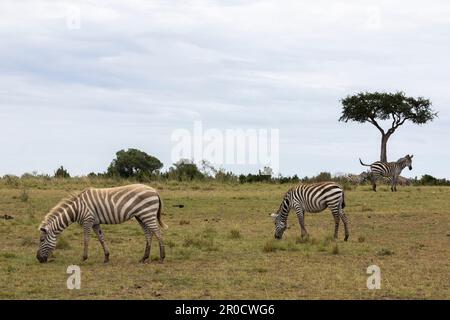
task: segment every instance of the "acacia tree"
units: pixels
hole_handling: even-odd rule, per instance
[[[370,92],[362,92],[357,94],[348,96],[341,100],[343,107],[341,116],[339,120],[344,122],[353,121],[364,123],[368,122],[375,126],[381,133],[381,146],[380,161],[387,161],[387,143],[392,134],[407,121],[420,125],[432,121],[438,114],[431,109],[431,102],[427,99],[420,97],[416,98],[408,97],[402,92],[390,93]],[[392,120],[391,126],[387,130],[383,129],[378,121]]]
[[[116,159],[114,159],[108,168],[107,173],[112,176],[119,176],[125,178],[136,177],[134,176],[150,175],[154,172],[162,168],[163,166],[162,162],[158,159],[144,152],[137,149],[130,149],[126,150],[121,150],[116,153]]]

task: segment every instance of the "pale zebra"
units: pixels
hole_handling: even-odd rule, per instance
[[[162,201],[156,190],[148,186],[140,184],[119,187],[99,189],[89,188],[77,195],[62,201],[51,210],[45,217],[39,228],[40,232],[40,242],[36,257],[41,263],[46,261],[56,246],[57,236],[72,223],[77,222],[82,226],[84,233],[84,246],[83,261],[88,258],[88,245],[90,237],[90,230],[93,229],[101,244],[104,252],[104,262],[109,262],[109,251],[105,243],[104,236],[99,224],[120,224],[134,217],[143,229],[146,239],[146,246],[144,255],[140,262],[147,262],[150,255],[152,236],[156,236],[159,242],[160,254],[160,262],[164,261],[165,255],[164,246],[159,225],[164,228],[168,228],[161,220]]]
[[[376,180],[382,177],[386,177],[391,179],[391,191],[396,193],[397,189],[398,178],[404,168],[407,167],[412,171],[412,161],[413,155],[407,155],[395,162],[387,162],[377,161],[369,165],[363,163],[359,158],[361,165],[370,167],[371,171],[371,177],[372,187],[375,192],[376,190]]]
[[[398,176],[397,181],[397,185],[404,186],[410,186],[412,182],[410,181],[412,180],[401,176]],[[391,184],[392,180],[392,178],[390,177],[383,177],[382,180],[385,184]]]
[[[364,172],[358,175],[354,174],[348,174],[343,177],[344,180],[349,183],[353,185],[358,185],[362,184],[368,179],[369,175],[369,173],[368,172]]]
[[[304,237],[308,235],[304,222],[304,216],[305,212],[317,213],[329,208],[331,211],[335,222],[334,239],[338,239],[338,232],[340,219],[344,222],[345,236],[344,240],[347,241],[349,236],[348,225],[348,219],[343,210],[345,206],[344,192],[341,186],[333,182],[322,182],[313,184],[301,184],[292,188],[286,193],[282,202],[277,212],[270,215],[274,218],[275,228],[275,239],[281,239],[287,227],[287,221],[288,215],[291,209],[295,210],[298,218],[301,230],[301,236]]]

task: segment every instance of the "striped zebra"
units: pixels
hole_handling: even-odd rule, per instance
[[[159,225],[163,228],[168,228],[161,220],[162,201],[159,195],[155,189],[141,184],[135,184],[120,187],[99,189],[89,188],[77,195],[62,201],[58,204],[47,214],[39,227],[40,233],[40,240],[37,258],[41,263],[46,262],[49,256],[56,247],[57,236],[72,223],[77,222],[82,226],[84,233],[84,246],[83,261],[88,258],[88,245],[90,237],[90,230],[93,229],[99,240],[104,252],[104,262],[109,262],[109,251],[105,243],[104,235],[100,227],[101,224],[120,224],[132,218],[136,219],[143,230],[146,238],[146,246],[144,255],[140,262],[147,262],[149,258],[152,239],[153,234],[158,238],[160,251],[160,262],[164,261],[165,255],[164,246]]]
[[[304,222],[304,216],[305,212],[317,213],[329,208],[334,218],[335,224],[334,239],[337,241],[340,219],[344,222],[345,236],[344,240],[347,241],[349,236],[348,225],[348,220],[343,210],[345,206],[344,193],[343,189],[337,184],[333,182],[322,182],[313,184],[301,184],[292,188],[286,193],[282,202],[277,212],[270,215],[274,218],[275,228],[275,239],[281,239],[287,227],[287,221],[288,215],[291,209],[295,210],[298,218],[301,230],[301,236],[304,237],[308,235]]]
[[[407,155],[395,162],[386,162],[378,161],[373,163],[369,165],[363,163],[359,158],[361,165],[370,167],[371,171],[371,180],[373,191],[376,191],[376,183],[377,179],[384,177],[390,178],[391,182],[391,191],[396,193],[397,189],[396,187],[397,185],[399,176],[404,168],[407,167],[412,171],[412,161],[413,155]]]

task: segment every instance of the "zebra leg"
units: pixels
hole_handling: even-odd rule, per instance
[[[338,240],[338,233],[340,221],[339,210],[335,209],[332,209],[332,214],[335,222],[334,239],[335,241]]]
[[[88,246],[90,238],[90,231],[93,226],[93,225],[92,221],[88,221],[83,223],[84,239],[84,244],[83,261],[84,261],[88,259]]]
[[[152,240],[153,234],[148,228],[145,228],[149,231],[144,231],[146,239],[146,246],[144,254],[140,261],[141,263],[145,263],[149,262],[151,247]]]
[[[151,246],[153,234],[152,232],[145,223],[143,223],[141,219],[137,217],[136,218],[136,219],[140,225],[144,232],[144,234],[146,238],[146,246],[145,250],[144,255],[140,260],[139,262],[143,263],[147,263],[149,259],[150,255]]]
[[[157,238],[159,242],[160,254],[160,263],[164,263],[163,262],[165,258],[165,249],[161,234],[159,228],[154,228],[156,229],[152,229],[153,232]]]
[[[104,236],[99,224],[93,226],[93,229],[99,240],[102,246],[104,253],[104,263],[107,263],[109,260],[109,251],[105,243]]]
[[[349,237],[348,223],[348,219],[345,214],[342,208],[341,208],[339,212],[340,217],[344,225],[345,232],[345,236],[344,241],[347,241]]]
[[[376,188],[376,179],[375,174],[372,173],[371,178],[372,187],[373,191],[377,192],[375,191],[377,191]]]
[[[305,230],[304,217],[304,210],[303,210],[299,208],[295,208],[299,222],[301,229],[301,238],[307,237],[308,235],[308,233],[306,229]]]

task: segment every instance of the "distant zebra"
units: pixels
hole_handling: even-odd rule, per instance
[[[400,176],[398,176],[397,181],[397,185],[404,186],[410,186],[411,184],[411,180],[407,178]],[[383,176],[382,181],[387,184],[391,184],[392,180],[392,178],[390,177],[384,177]]]
[[[396,162],[384,162],[378,161],[373,163],[369,165],[363,163],[359,158],[361,165],[371,167],[371,177],[372,187],[375,192],[376,190],[376,180],[382,177],[386,177],[391,179],[391,192],[397,191],[396,187],[398,182],[398,178],[402,171],[405,167],[409,167],[409,170],[412,170],[412,161],[413,155],[406,155],[405,157],[401,158]]]
[[[345,181],[353,185],[359,185],[363,183],[368,179],[369,175],[369,173],[368,172],[364,172],[358,175],[352,174],[348,174],[343,177]]]
[[[398,185],[405,186],[410,186],[411,184],[411,179],[406,178],[401,176],[399,176],[397,180],[398,184]]]
[[[56,246],[57,236],[72,223],[77,222],[84,228],[84,248],[83,261],[88,258],[88,245],[90,237],[90,229],[92,228],[97,236],[104,251],[104,262],[109,262],[109,251],[104,240],[104,235],[99,224],[120,224],[132,218],[136,219],[142,228],[146,237],[146,246],[144,255],[140,262],[145,262],[149,259],[152,238],[153,234],[158,238],[160,250],[160,262],[164,261],[165,255],[164,246],[159,226],[168,228],[161,220],[162,201],[159,195],[155,189],[141,184],[136,184],[121,187],[100,189],[90,188],[85,190],[76,196],[62,201],[51,210],[45,217],[39,228],[40,232],[40,242],[36,257],[41,263],[46,262],[49,256]]]
[[[275,239],[281,239],[287,227],[287,218],[291,209],[295,209],[301,229],[301,237],[308,236],[304,223],[304,216],[305,212],[318,213],[330,207],[335,222],[334,239],[338,239],[338,232],[340,219],[343,221],[345,230],[345,241],[349,238],[348,224],[348,220],[343,210],[345,206],[344,193],[343,189],[337,184],[333,182],[322,182],[313,184],[302,184],[292,188],[286,193],[282,202],[277,212],[270,215],[274,218],[275,228]]]
[[[345,181],[353,185],[357,185],[361,184],[362,180],[362,178],[358,175],[352,174],[348,174],[344,176],[343,177],[344,181]]]

